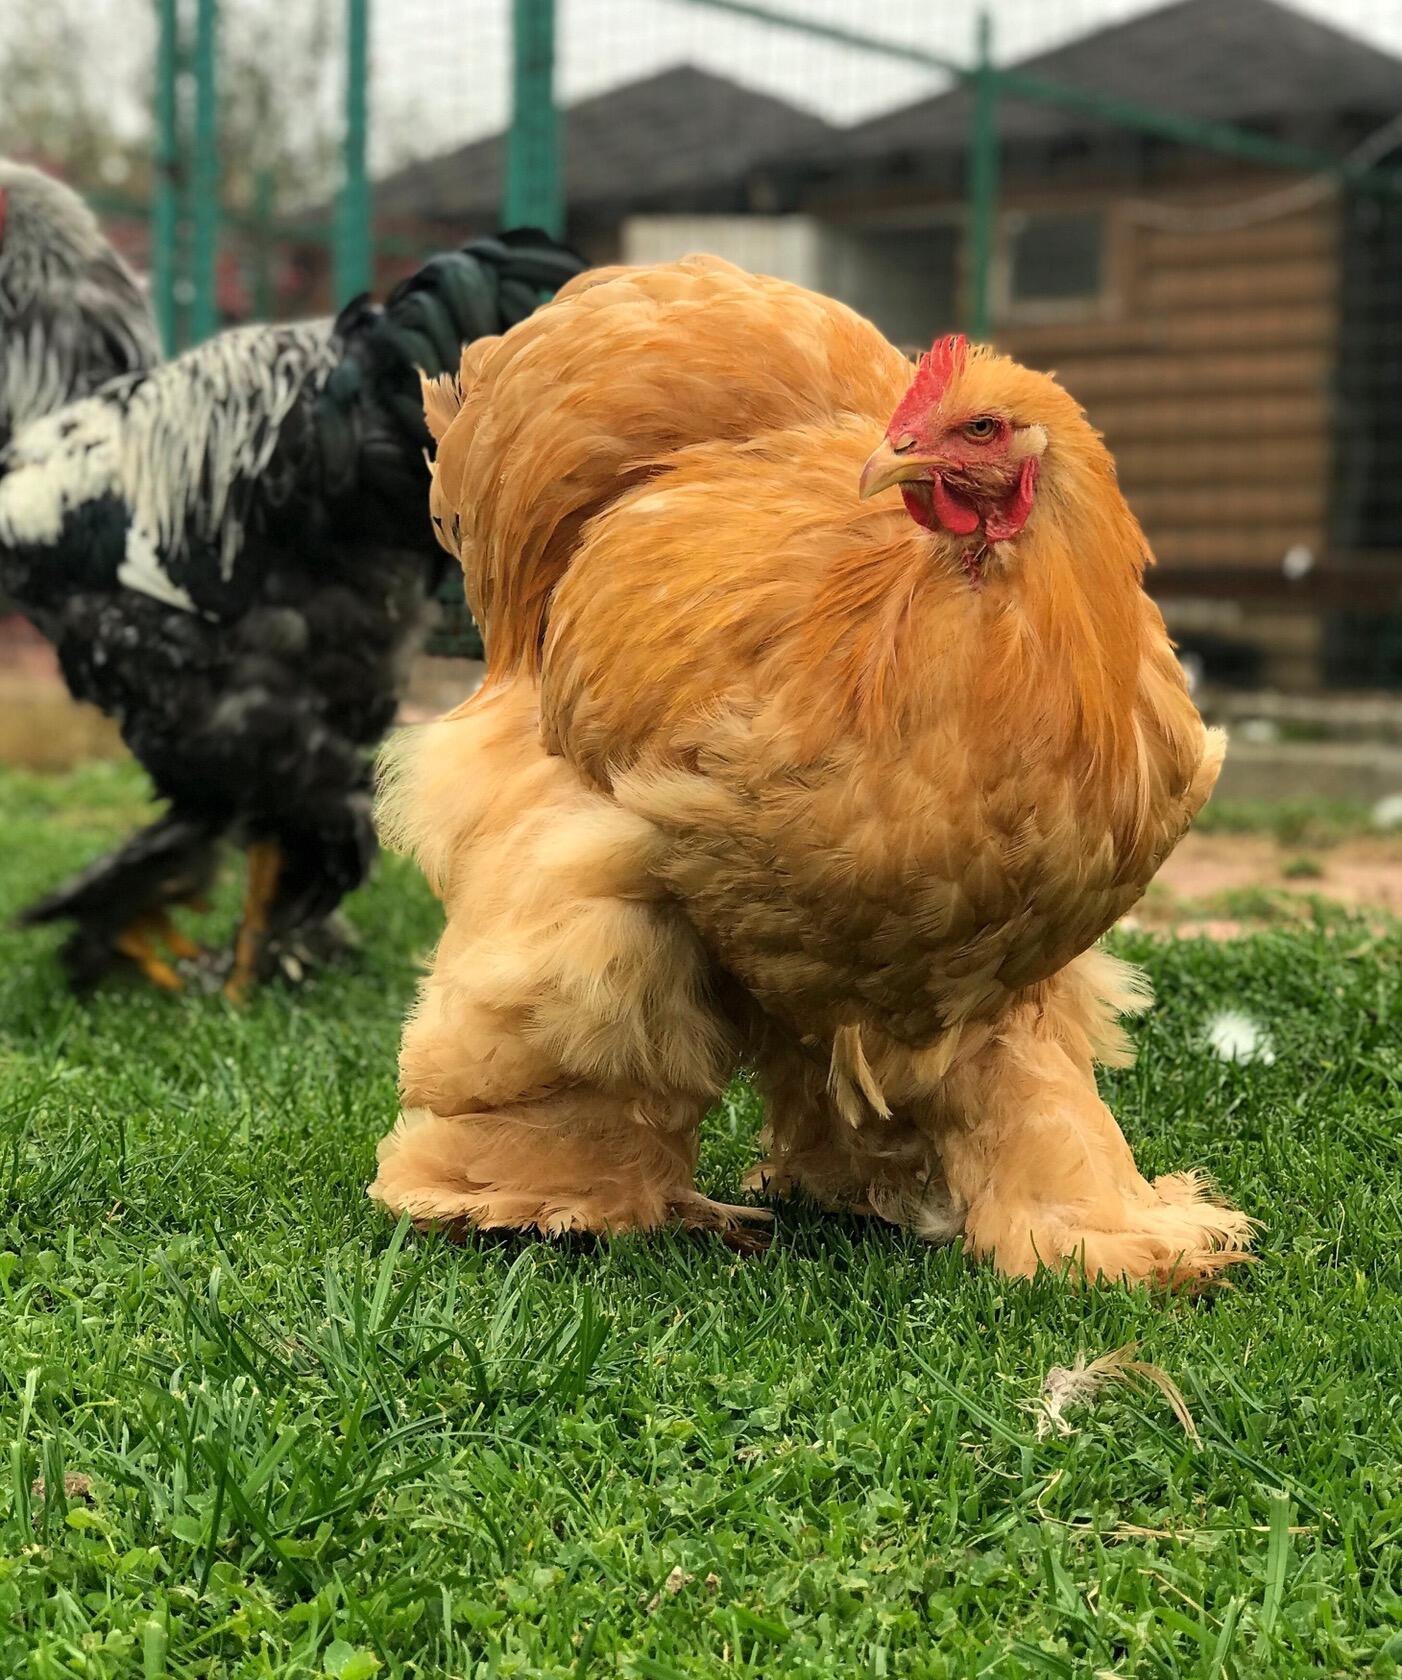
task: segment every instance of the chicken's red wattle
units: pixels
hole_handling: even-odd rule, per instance
[[[1013,493],[1002,506],[989,514],[985,522],[985,535],[990,543],[1010,540],[1021,532],[1030,514],[1039,474],[1039,459],[1035,456],[1028,456],[1022,463]]]
[[[932,504],[937,521],[942,528],[952,534],[962,536],[971,535],[978,530],[981,516],[977,507],[954,494],[947,486],[942,475],[937,473],[931,479]]]

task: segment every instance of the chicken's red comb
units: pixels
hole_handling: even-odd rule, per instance
[[[930,351],[920,358],[914,379],[892,419],[892,429],[935,406],[941,402],[950,383],[964,367],[970,346],[964,334],[950,334],[936,340]]]

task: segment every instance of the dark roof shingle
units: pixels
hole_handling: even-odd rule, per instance
[[[1402,61],[1274,0],[1180,0],[1017,63],[1016,69],[1046,80],[1197,119],[1242,124],[1327,117],[1337,113],[1389,116],[1402,106]],[[845,130],[836,145],[814,148],[833,161],[858,161],[899,154],[961,150],[968,142],[971,94],[960,87]],[[1091,122],[1082,114],[1048,104],[1006,99],[1000,102],[1000,132],[1005,143],[1048,144],[1086,131]]]
[[[574,103],[560,117],[564,188],[571,212],[662,205],[680,207],[687,197],[737,183],[760,159],[809,150],[837,133],[827,122],[775,98],[689,65],[680,65]],[[504,186],[505,136],[496,133],[438,157],[405,167],[375,184],[377,207],[387,215],[465,221],[496,220]]]

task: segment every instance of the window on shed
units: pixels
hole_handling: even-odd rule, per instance
[[[859,229],[828,227],[825,243],[825,270],[820,288],[843,300],[873,321],[892,342],[905,350],[927,350],[934,337],[956,325],[960,231],[955,219],[900,225],[867,226]]]
[[[1104,242],[1104,216],[1098,212],[1014,214],[1006,220],[1007,299],[1011,307],[1073,304],[1098,298],[1103,288]]]

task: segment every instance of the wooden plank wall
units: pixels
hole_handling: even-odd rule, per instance
[[[1052,366],[1084,404],[1116,454],[1124,488],[1147,531],[1166,583],[1188,585],[1194,568],[1242,566],[1279,573],[1283,554],[1299,544],[1322,556],[1326,540],[1331,471],[1330,392],[1336,353],[1338,305],[1338,215],[1333,201],[1264,224],[1225,231],[1170,232],[1141,224],[1125,204],[1110,201],[1111,296],[1097,318],[1005,323],[997,337],[1032,365]],[[1240,177],[1210,187],[1154,197],[1179,204],[1223,202],[1281,185],[1279,177]]]
[[[1338,344],[1340,216],[1334,199],[1255,225],[1223,230],[1169,231],[1146,224],[1133,210],[1134,199],[1191,207],[1237,203],[1288,185],[1280,176],[1222,167],[1195,158],[1190,178],[1133,194],[1106,187],[1098,199],[1108,209],[1108,293],[1095,314],[1037,322],[1009,319],[996,332],[1000,342],[1030,364],[1053,368],[1083,403],[1115,453],[1124,490],[1143,524],[1159,564],[1148,580],[1173,629],[1206,630],[1260,650],[1259,680],[1297,693],[1320,687],[1321,603],[1309,604],[1316,591],[1287,586],[1281,564],[1288,550],[1304,546],[1323,562],[1328,542],[1332,469],[1332,392]],[[1010,207],[1051,208],[1061,195],[1020,193],[1009,182],[1005,201]],[[1063,201],[1079,208],[1098,200],[1080,186]],[[1241,590],[1223,597],[1224,577],[1243,577]]]

